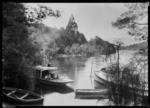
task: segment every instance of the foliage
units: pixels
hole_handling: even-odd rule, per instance
[[[76,22],[75,23],[75,19],[73,15],[71,15],[71,16],[65,30],[66,30],[67,36],[66,34],[66,39],[67,37],[69,41],[68,42],[67,46],[71,46],[72,44],[77,43],[81,44],[86,42],[86,40],[84,34],[80,33],[78,30],[78,26]]]
[[[18,81],[20,88],[22,84],[20,83],[25,82],[26,82],[25,79],[27,79],[33,75],[30,70],[29,67],[31,67],[37,64],[41,64],[42,60],[41,59],[41,55],[37,53],[39,53],[40,49],[38,48],[40,45],[36,43],[34,44],[32,39],[29,37],[31,32],[29,31],[28,26],[33,24],[32,22],[40,20],[40,22],[43,18],[47,17],[45,15],[50,15],[51,11],[53,13],[52,11],[48,10],[50,12],[47,12],[47,10],[41,10],[43,7],[39,7],[40,12],[38,12],[36,13],[37,17],[29,18],[26,16],[29,15],[29,16],[33,13],[26,13],[27,10],[28,12],[28,8],[24,7],[24,5],[19,3],[11,2],[4,2],[6,3],[2,3],[2,12],[3,30],[2,39],[3,39],[2,43],[3,59],[2,57],[3,63],[3,75],[6,76],[2,78],[5,78],[3,79],[8,81],[8,83],[4,81],[6,85],[11,86],[17,86],[17,79]],[[31,19],[32,19],[32,21],[28,20]],[[44,7],[44,8],[49,9],[45,7]],[[36,29],[31,28],[34,30]],[[44,16],[42,17],[43,14]],[[13,82],[12,80],[13,78]]]
[[[59,11],[54,11],[50,8],[45,6],[38,5],[37,7],[28,7],[24,4],[12,2],[5,2],[7,3],[2,3],[2,7],[3,11],[2,12],[3,30],[2,39],[3,37],[2,45],[2,49],[3,53],[2,57],[3,63],[3,75],[9,79],[7,79],[8,83],[5,85],[11,86],[9,85],[15,86],[14,83],[18,81],[21,88],[22,82],[25,79],[29,80],[29,78],[33,76],[33,71],[31,67],[35,66],[36,65],[45,65],[48,61],[48,60],[51,56],[55,56],[58,54],[79,54],[88,55],[101,54],[104,52],[108,52],[103,49],[108,49],[106,48],[110,47],[110,53],[115,51],[114,50],[113,45],[112,45],[108,42],[104,41],[98,37],[93,40],[93,42],[87,42],[87,41],[83,33],[78,32],[78,26],[73,15],[71,15],[71,16],[66,27],[67,28],[56,29],[58,28],[47,27],[43,24],[41,23],[47,16],[52,17],[52,16],[57,18],[61,16]],[[11,82],[11,77],[15,79],[13,85]]]
[[[100,54],[104,54],[109,55],[116,52],[116,51],[113,44],[110,44],[109,42],[102,40],[99,36],[95,36],[95,38],[90,40],[89,43],[94,47],[93,52],[94,53]]]
[[[110,100],[114,102],[115,105],[128,105],[134,100],[131,100],[135,97],[136,99],[136,95],[135,94],[139,93],[137,92],[139,91],[135,90],[140,87],[140,82],[139,75],[135,73],[136,69],[131,66],[131,63],[127,65],[124,65],[120,66],[119,71],[120,72],[119,77],[119,83],[118,80],[118,63],[115,63],[113,64],[108,67],[107,68],[107,78],[111,83],[112,84],[108,85],[109,91],[109,96]],[[131,88],[137,88],[135,89],[133,89],[133,93]]]
[[[110,43],[103,40],[97,36],[94,40],[92,40],[89,42],[87,42],[85,37],[84,34],[80,33],[78,30],[78,26],[73,15],[72,15],[66,27],[67,28],[61,28],[59,29],[48,27],[42,24],[34,24],[34,27],[30,27],[29,29],[30,33],[30,37],[33,41],[34,44],[38,44],[39,46],[39,51],[40,49],[42,56],[43,54],[43,60],[44,60],[52,56],[56,56],[56,54],[74,54],[93,55],[114,53],[115,51],[115,50],[112,43],[111,45]],[[49,61],[45,61],[45,63],[47,62]],[[52,46],[53,45],[55,46]]]
[[[65,49],[65,53],[68,54],[70,54],[70,46],[67,46]]]
[[[41,53],[46,57],[43,57],[43,59],[47,58],[51,56],[55,56],[57,54],[65,54],[63,53],[70,54],[74,54],[73,48],[74,50],[74,44],[76,43],[80,45],[81,44],[86,42],[85,36],[77,30],[77,24],[74,19],[73,14],[70,19],[66,28],[66,29],[63,28],[59,29],[48,27],[42,24],[34,24],[34,27],[30,27],[29,29],[31,34],[30,35],[33,41],[33,43],[38,43],[41,49]],[[67,51],[69,47],[72,47],[72,49],[68,51]],[[52,44],[54,44],[53,48],[52,45]]]
[[[73,44],[72,45],[70,49],[70,53],[73,54],[80,54],[81,51],[80,46],[79,44],[75,43]]]
[[[84,55],[88,55],[90,51],[89,52],[90,46],[88,43],[84,43],[86,44],[81,44],[80,49],[81,47],[81,54]]]
[[[51,43],[49,43],[47,53],[49,54],[45,54],[49,56],[48,57],[52,56],[56,56],[57,53],[59,49],[60,49],[55,41]]]
[[[148,7],[149,3],[126,3],[125,5],[128,9],[128,11],[127,11],[120,16],[117,20],[117,21],[112,23],[113,26],[118,28],[120,29],[127,28],[129,30],[128,33],[128,34],[132,36],[136,36],[136,38],[144,40],[147,40],[148,38]]]
[[[140,105],[146,105],[147,103],[146,96],[144,92],[144,91],[148,89],[148,61],[147,56],[140,55],[139,53],[135,53],[133,57],[130,59],[129,63],[125,65],[120,63],[119,64],[119,69],[118,66],[118,61],[110,64],[106,69],[106,77],[110,82],[110,84],[108,84],[109,92],[109,99],[115,103],[117,105],[128,105],[132,103],[130,102],[134,102],[134,105],[138,105],[140,101]],[[140,95],[142,96],[139,96]]]
[[[148,47],[148,43],[146,42],[141,42],[143,43],[134,44],[122,47],[121,48],[121,49],[126,50],[134,50],[147,49]]]
[[[49,57],[54,55],[54,53],[55,55],[58,49],[55,40],[57,36],[58,38],[58,30],[55,28],[46,27],[44,24],[37,24],[33,27],[28,28],[29,30],[30,35],[30,39],[31,39],[33,44],[36,45],[40,46],[39,47],[39,51],[41,52],[39,52],[42,57],[42,62],[43,60],[42,64],[45,65],[46,65],[48,61],[46,59]]]
[[[122,14],[117,20],[117,21],[112,23],[113,26],[118,28],[121,29],[126,28],[129,30],[128,33],[129,35],[134,36],[138,39],[140,40],[144,40],[148,41],[148,7],[149,3],[131,3],[127,4],[124,4],[128,7],[128,11]],[[143,92],[139,94],[142,94],[142,105],[147,104],[147,100],[145,100],[144,95],[144,91],[148,82],[149,81],[145,81],[148,79],[146,74],[148,73],[147,68],[148,62],[147,64],[147,59],[144,58],[147,57],[148,53],[147,45],[143,49],[142,45],[143,44],[139,45],[131,45],[124,48],[128,49],[127,48],[131,49],[139,47],[140,49],[140,53],[141,55],[139,57],[139,53],[137,53],[138,57],[136,55],[129,64],[128,68],[129,68],[132,70],[134,70],[131,75],[134,77],[129,79],[133,80],[132,79],[136,82],[133,82],[129,80],[132,87],[134,88],[138,88],[142,89]],[[136,105],[136,96],[134,93],[134,105]],[[130,72],[129,70],[126,72]],[[134,90],[133,93],[135,92]],[[138,46],[140,45],[140,47]],[[142,50],[142,54],[141,52]]]
[[[52,17],[56,17],[57,18],[61,16],[60,11],[58,10],[55,11],[53,10],[49,7],[42,5],[37,5],[37,7],[33,7],[29,6],[28,7],[25,5],[24,5],[26,8],[25,12],[24,12],[26,16],[27,20],[25,21],[27,21],[26,25],[30,26],[34,26],[32,25],[37,24],[43,22],[41,21],[47,18],[47,16]]]

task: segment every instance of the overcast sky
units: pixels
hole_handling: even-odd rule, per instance
[[[58,10],[61,12],[61,16],[62,17],[58,18],[49,17],[42,22],[47,26],[51,27],[55,27],[59,28],[62,27],[66,27],[71,14],[73,14],[78,25],[78,31],[84,34],[87,40],[91,39],[93,37],[97,36],[97,35],[103,39],[108,41],[110,42],[114,42],[115,39],[120,38],[123,40],[126,45],[136,43],[139,41],[135,41],[135,38],[131,36],[129,36],[126,29],[119,30],[119,29],[112,27],[112,25],[111,23],[116,20],[119,16],[127,10],[123,3],[41,3],[48,6],[49,6],[54,10]]]

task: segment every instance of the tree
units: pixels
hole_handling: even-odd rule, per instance
[[[135,74],[139,76],[138,80],[139,79],[140,84],[137,88],[136,85],[131,85],[135,88],[141,89],[140,90],[138,93],[143,96],[142,97],[141,104],[143,105],[147,105],[148,101],[148,90],[147,92],[148,88],[148,56],[143,56],[142,54],[142,57],[139,53],[135,53],[134,57],[132,58],[130,64],[131,64],[130,67],[135,69],[134,75]]]
[[[124,44],[121,40],[117,39],[115,42],[115,45],[118,56],[117,61],[118,66],[117,64],[118,68],[118,71],[117,69],[118,75],[118,84],[119,82],[120,78],[119,80],[120,72],[120,66],[119,68],[120,62],[119,63],[120,58],[120,54],[119,51],[120,49],[123,45]]]
[[[109,93],[108,94],[110,100],[114,102],[114,104],[119,105],[130,105],[131,102],[134,101],[134,105],[138,105],[136,104],[137,100],[137,94],[139,93],[137,89],[140,87],[140,83],[139,74],[135,74],[136,70],[137,69],[132,66],[132,63],[130,63],[126,65],[124,65],[122,64],[119,69],[120,73],[120,75],[118,76],[118,64],[117,62],[115,63],[114,63],[107,67],[107,74],[106,72],[107,79],[112,83],[108,84]],[[119,77],[119,80],[118,82],[118,78]]]
[[[87,41],[83,33],[80,33],[78,30],[75,36],[77,36],[75,38],[77,43],[82,44],[86,43]]]
[[[55,40],[58,45],[60,48],[58,52],[60,54],[66,53],[65,52],[65,48],[71,44],[69,39],[68,36],[68,35],[65,29],[64,28],[60,28],[62,29],[59,29],[58,33],[59,31],[59,37]]]
[[[28,9],[23,4],[12,2],[4,2],[6,3],[2,3],[2,11],[3,31],[2,40],[3,38],[2,44],[3,56],[3,69],[4,73],[3,75],[8,77],[8,81],[10,82],[6,83],[10,86],[17,86],[14,84],[17,84],[17,77],[21,79],[22,77],[20,76],[28,77],[32,76],[31,71],[29,71],[29,67],[35,66],[38,61],[39,65],[41,61],[40,60],[41,55],[36,56],[39,52],[39,47],[38,49],[39,44],[33,44],[33,39],[29,38],[29,34],[28,27],[36,23],[34,22],[40,20],[43,20],[47,15],[54,16],[49,13],[53,13],[53,11],[52,10],[47,12],[48,8],[44,7],[46,9],[44,10],[43,11],[43,7],[39,7],[38,10],[41,10],[36,13],[36,11],[33,12],[35,12],[37,17],[33,17],[31,18],[26,15],[32,16],[32,13],[27,13]]]
[[[81,52],[80,45],[78,43],[74,43],[74,45],[73,43],[70,49],[70,53],[73,54],[79,54]]]
[[[132,36],[136,36],[136,38],[144,40],[148,40],[148,7],[149,3],[126,3],[125,5],[129,10],[122,14],[117,20],[117,21],[112,23],[113,26],[118,28],[120,29],[127,28],[129,30],[128,33],[128,34]]]
[[[65,49],[65,53],[68,54],[70,54],[70,46],[67,46]]]
[[[69,40],[68,46],[69,45],[70,46],[74,43],[78,43],[77,40],[76,36],[77,37],[78,26],[76,22],[75,23],[75,19],[73,15],[74,14],[72,14],[66,27],[67,37]]]
[[[76,22],[75,23],[75,19],[73,15],[74,14],[72,14],[67,25],[66,30],[69,34],[74,33],[75,34],[78,30],[78,26]]]
[[[141,40],[147,40],[148,43],[148,8],[149,4],[148,2],[146,3],[135,3],[125,4],[129,9],[129,10],[121,15],[117,20],[117,21],[112,23],[113,26],[118,28],[121,29],[126,28],[130,31],[128,31],[129,35],[134,36],[138,39]],[[143,58],[138,61],[142,64],[148,65],[144,63],[147,62],[147,59],[143,59]],[[148,51],[147,47],[144,50],[144,54],[143,52],[142,56],[148,55]],[[141,79],[142,76],[140,74],[139,78]],[[138,63],[137,61],[134,63]],[[145,89],[143,86],[143,90]]]
[[[46,18],[48,17],[46,16],[52,17],[56,17],[57,18],[61,16],[60,11],[58,10],[55,11],[51,9],[51,8],[44,5],[37,5],[37,7],[33,7],[29,6],[28,7],[24,5],[26,9],[25,12],[26,17],[27,19],[27,23],[26,24],[30,26],[36,24],[41,23],[43,19],[44,20]]]
[[[50,43],[49,43],[47,51],[46,49],[47,54],[46,54],[49,59],[51,56],[56,56],[57,53],[59,49],[60,49],[55,41]]]
[[[89,46],[91,46],[87,43],[83,44],[80,45],[81,51],[82,56],[83,55],[87,55],[89,52]]]
[[[89,43],[90,44],[93,46],[95,51],[93,52],[96,54],[105,54],[107,56],[113,53],[115,53],[115,49],[113,45],[114,44],[108,43],[110,42],[105,41],[98,36],[95,36],[95,38],[90,40]]]

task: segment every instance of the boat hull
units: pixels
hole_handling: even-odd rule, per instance
[[[13,96],[9,96],[3,91],[8,90],[12,91],[11,90],[13,91],[16,90],[16,92],[21,93],[28,93],[28,91],[26,90],[19,89],[7,87],[3,87],[2,96],[3,96],[3,100],[9,102],[9,103],[18,104],[43,104],[43,102],[44,98],[41,96],[35,93],[31,92],[28,94],[33,96],[38,98],[35,99],[22,99],[16,98]]]
[[[110,82],[104,79],[99,76],[98,72],[94,72],[94,80],[104,85],[110,84]]]
[[[86,99],[96,99],[103,98],[107,98],[107,90],[105,89],[76,89],[75,92],[75,98]]]
[[[59,80],[49,80],[38,78],[36,78],[36,82],[39,84],[51,85],[62,86],[63,86],[69,83],[73,82],[73,80],[67,81],[62,81],[58,79]]]
[[[96,73],[95,71],[94,76],[94,80],[98,82],[99,83],[104,84],[102,85],[108,86],[114,84],[112,85],[116,85],[116,84],[105,79],[104,79],[101,77],[100,76],[97,71]],[[134,88],[130,87],[129,88],[131,92],[136,90],[142,92],[140,91],[144,91],[144,96],[148,96],[148,90],[142,90],[138,88]],[[136,95],[141,96],[143,95],[140,93]]]

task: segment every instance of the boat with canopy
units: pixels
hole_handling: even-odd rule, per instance
[[[65,77],[61,76],[58,75],[58,68],[56,67],[45,67],[40,65],[35,67],[36,70],[36,74],[35,75],[37,83],[45,84],[52,85],[65,85],[74,81],[74,80],[69,79]]]

